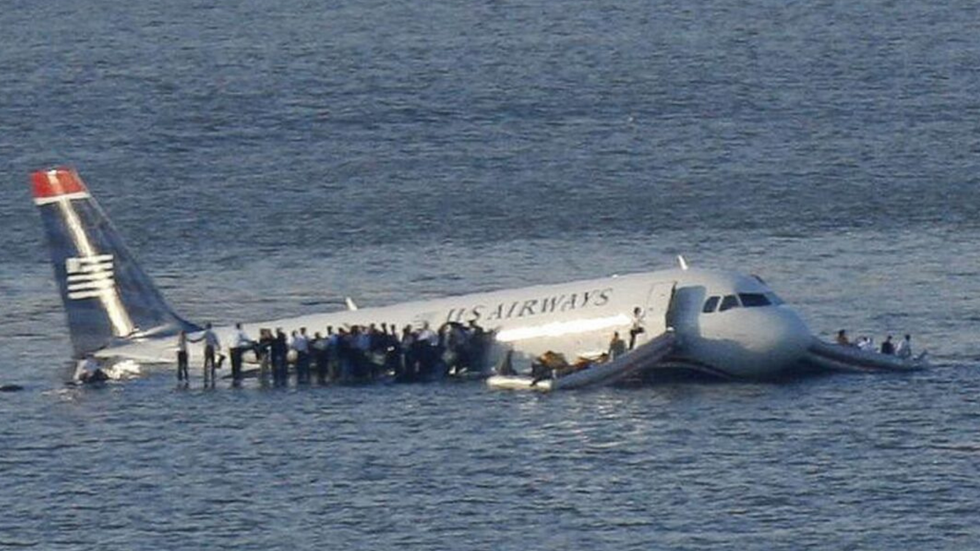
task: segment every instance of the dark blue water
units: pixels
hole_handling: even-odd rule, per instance
[[[933,5],[865,0],[842,2],[479,2],[207,2],[131,3],[8,0],[0,11],[0,172],[6,199],[0,202],[0,381],[24,384],[27,391],[0,397],[0,545],[53,549],[490,548],[965,549],[977,541],[980,283],[980,42],[980,6],[962,0]],[[694,264],[759,273],[825,337],[844,326],[856,335],[912,332],[917,346],[931,349],[936,368],[912,375],[832,376],[773,385],[681,383],[550,396],[493,393],[476,384],[262,391],[257,388],[175,391],[168,372],[99,391],[65,391],[59,379],[71,349],[27,182],[28,172],[54,164],[75,165],[176,309],[193,320],[261,319],[337,308],[348,294],[363,305],[668,267],[680,253]]]

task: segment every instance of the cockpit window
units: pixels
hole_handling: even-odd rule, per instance
[[[730,309],[739,307],[739,303],[738,298],[734,295],[726,295],[722,300],[719,312],[723,312]]]
[[[768,299],[771,304],[777,306],[784,304],[784,301],[773,292],[769,292],[764,294]]]
[[[711,296],[705,301],[702,311],[704,313],[713,313],[717,307],[720,300],[720,296]]]
[[[747,308],[768,306],[771,304],[769,299],[764,294],[756,293],[740,293],[739,298],[743,306]]]

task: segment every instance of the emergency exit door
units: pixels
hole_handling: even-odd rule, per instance
[[[669,323],[668,319],[670,315],[672,299],[676,285],[674,281],[653,284],[647,296],[646,308],[642,320],[644,331],[638,338],[638,342],[644,342],[665,332]]]

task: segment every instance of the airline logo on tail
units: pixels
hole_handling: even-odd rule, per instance
[[[75,171],[70,169],[54,169],[52,170],[35,172],[32,176],[33,190],[35,204],[39,205],[68,201],[74,199],[86,199],[90,198],[89,192]]]
[[[114,246],[112,240],[107,238],[113,230],[91,197],[87,188],[77,173],[70,168],[58,168],[32,173],[32,182],[35,204],[41,207],[43,215],[53,221],[48,231],[49,244],[56,263],[63,263],[66,274],[65,301],[98,300],[112,328],[112,336],[125,336],[133,333],[135,325],[116,285],[115,264],[115,255],[101,252]],[[90,324],[97,316],[84,309],[75,312]],[[65,257],[58,256],[66,253]]]
[[[75,257],[67,258],[65,262],[67,277],[67,294],[70,299],[77,300],[100,297],[114,287],[113,256],[108,254],[87,257]]]
[[[77,357],[149,335],[176,335],[181,329],[190,332],[200,329],[173,312],[154,285],[126,248],[121,238],[76,171],[70,168],[62,167],[33,172],[30,177],[33,196],[43,224],[49,252],[66,314],[74,351]]]

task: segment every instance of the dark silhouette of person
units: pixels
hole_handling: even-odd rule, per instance
[[[885,340],[881,345],[880,352],[886,355],[895,355],[895,348],[892,342],[892,335],[888,335]]]
[[[282,385],[286,383],[287,379],[287,367],[286,363],[288,348],[287,337],[282,328],[277,328],[275,337],[271,344],[271,357],[273,376],[273,381],[275,385]]]

